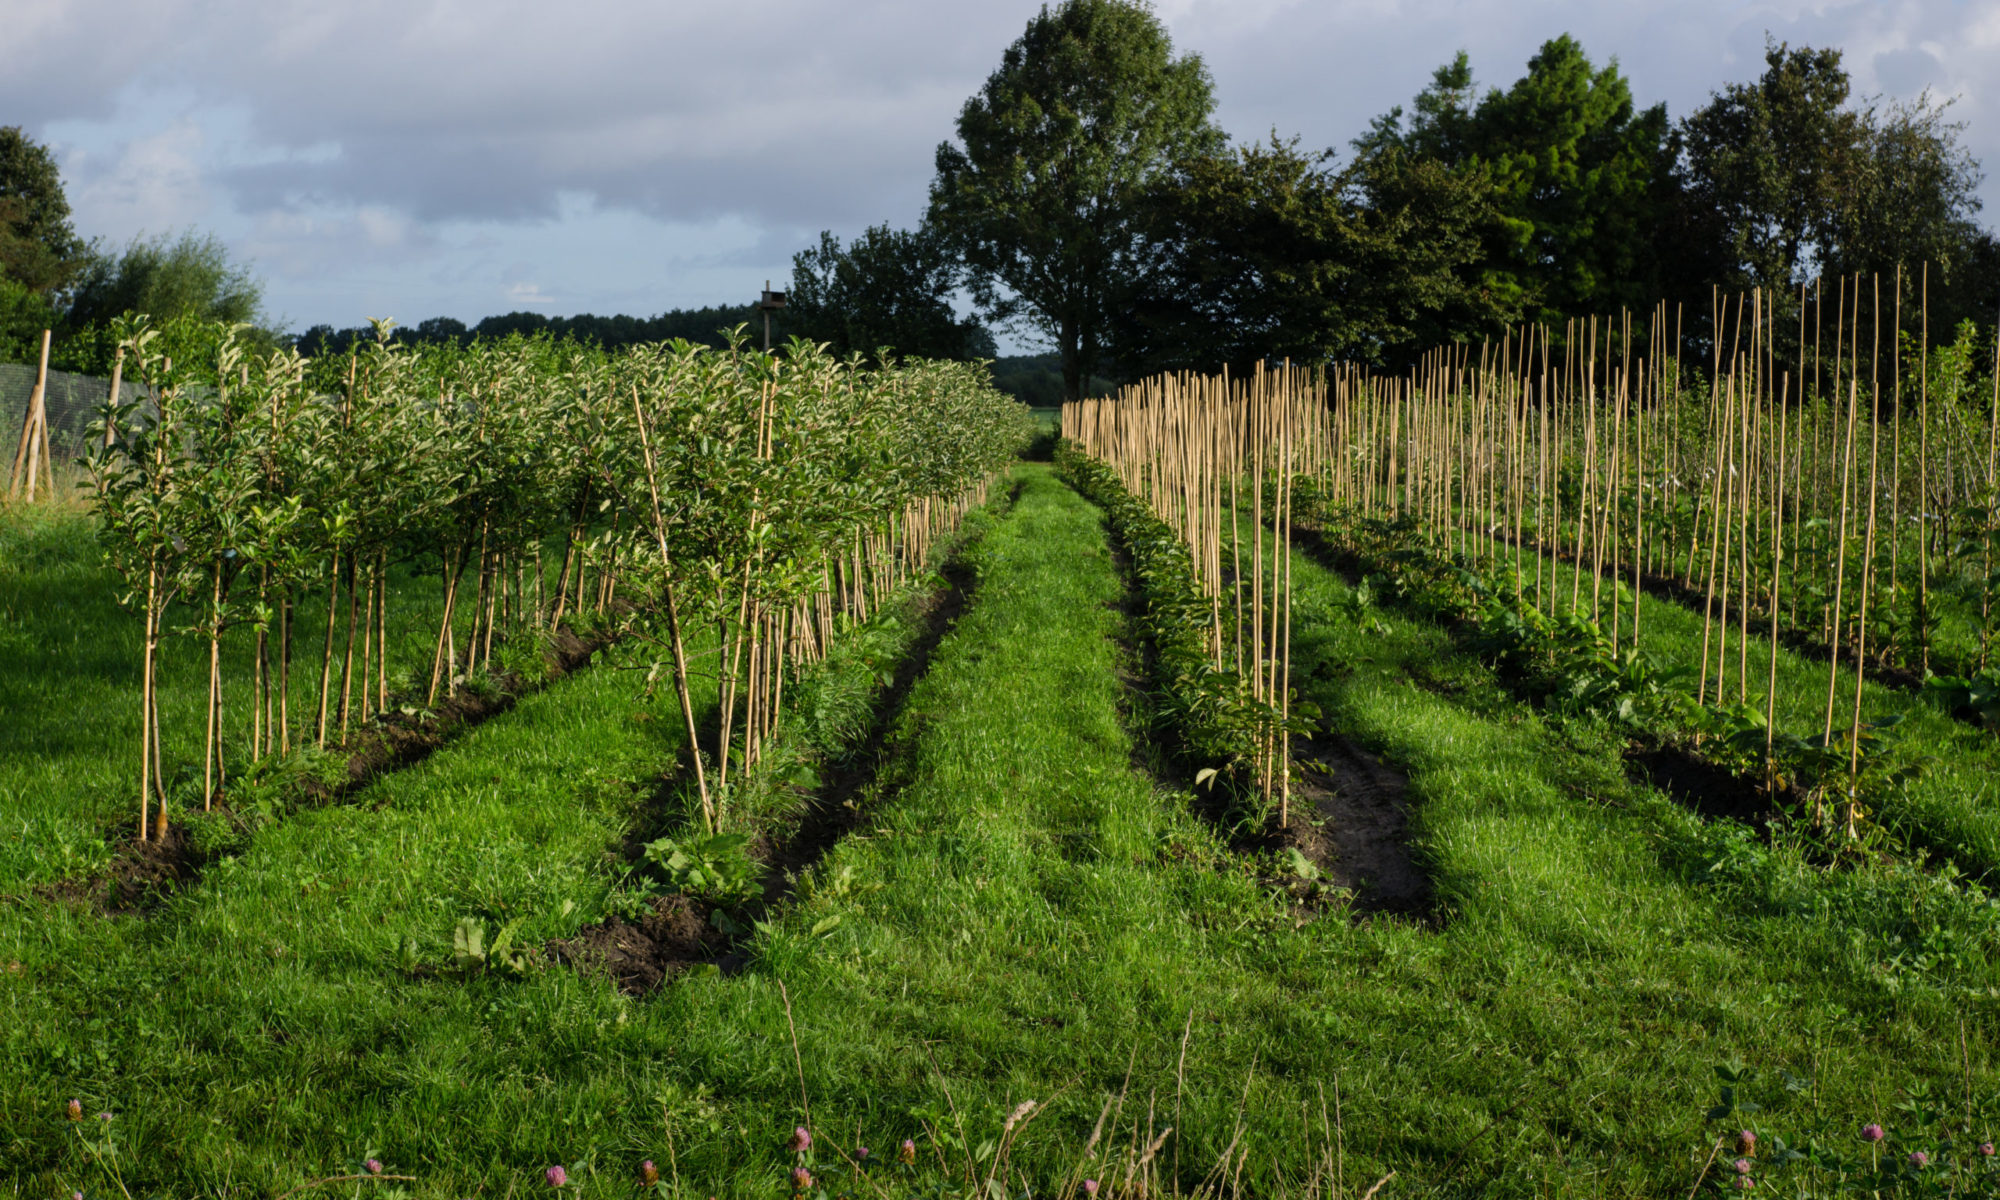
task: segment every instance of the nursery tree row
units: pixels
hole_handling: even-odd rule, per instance
[[[1795,289],[1718,294],[1700,315],[1664,304],[1647,313],[1516,329],[1500,340],[1439,347],[1407,374],[1383,375],[1350,366],[1319,375],[1294,413],[1260,433],[1252,408],[1224,416],[1215,430],[1182,431],[1187,380],[1129,389],[1117,401],[1068,408],[1064,427],[1122,467],[1133,487],[1197,515],[1246,482],[1288,521],[1296,490],[1299,510],[1398,579],[1426,577],[1461,595],[1464,616],[1548,643],[1567,637],[1603,660],[1604,687],[1625,694],[1649,668],[1637,650],[1647,593],[1666,594],[1704,614],[1701,656],[1687,695],[1725,745],[1753,748],[1768,787],[1810,782],[1814,795],[1845,793],[1845,830],[1854,833],[1873,736],[1861,715],[1862,680],[1872,671],[1938,689],[1950,706],[1988,720],[2000,715],[2000,670],[1991,665],[2000,507],[2000,351],[1966,323],[1946,338],[1929,328],[1929,268],[1826,279]],[[1779,640],[1817,651],[1827,662],[1822,718],[1812,730],[1775,730],[1775,652]],[[1248,436],[1257,453],[1247,460],[1224,451],[1224,479],[1208,480],[1189,469]],[[1198,520],[1182,524],[1197,559],[1214,558],[1215,533]],[[1695,320],[1712,331],[1698,361],[1683,351]],[[1751,634],[1771,636],[1771,662],[1752,661]],[[1812,780],[1776,763],[1788,749]]]
[[[219,331],[214,362],[175,362],[139,321],[121,328],[121,370],[144,387],[143,399],[107,407],[89,464],[101,542],[144,626],[138,778],[140,839],[165,834],[168,799],[154,680],[167,635],[186,635],[210,663],[201,803],[212,805],[233,767],[335,743],[395,707],[429,707],[486,671],[511,638],[538,647],[576,614],[615,615],[635,634],[656,639],[694,743],[689,644],[705,645],[723,691],[721,734],[697,772],[710,820],[732,765],[748,770],[773,726],[787,665],[820,655],[838,620],[867,613],[958,519],[1028,434],[1028,412],[990,388],[983,371],[963,364],[911,362],[870,369],[797,341],[778,355],[669,342],[609,353],[543,337],[415,347],[392,340],[385,322],[373,343],[329,365]],[[427,670],[395,696],[386,650],[411,631],[390,628],[391,567],[435,572],[444,597]],[[256,638],[249,679],[224,679],[221,638],[236,627]],[[298,615],[305,599],[323,602],[323,620],[308,630]],[[311,702],[299,711],[293,681],[302,674]]]

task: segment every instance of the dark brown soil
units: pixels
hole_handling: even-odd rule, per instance
[[[87,905],[102,914],[150,912],[167,898],[196,879],[208,863],[184,827],[170,826],[164,838],[146,841],[125,840],[103,872],[94,876],[62,879],[38,889],[39,895]]]
[[[799,878],[815,866],[841,839],[863,823],[882,770],[893,756],[892,737],[915,683],[924,675],[937,648],[969,604],[977,582],[975,571],[956,553],[940,569],[947,586],[919,598],[909,614],[920,630],[878,699],[872,724],[851,755],[822,769],[820,786],[805,801],[794,824],[760,833],[748,847],[751,857],[765,868],[762,895],[726,914],[735,928],[746,930],[790,898]],[[678,893],[651,901],[651,911],[636,924],[615,915],[547,945],[551,958],[582,970],[605,970],[625,993],[643,996],[699,965],[713,965],[730,974],[745,965],[746,937],[727,935],[715,925],[715,905]],[[683,779],[669,780],[624,842],[627,861],[637,861],[647,838],[637,830],[655,825],[675,790],[691,780],[691,766]],[[999,511],[1011,505],[1021,492],[1018,484]]]
[[[1637,781],[1646,783],[1692,811],[1708,819],[1728,818],[1764,831],[1780,813],[1773,797],[1759,783],[1706,760],[1681,746],[1637,747],[1626,754],[1628,774]]]
[[[853,754],[823,774],[821,786],[796,826],[769,832],[769,862],[775,877],[790,881],[817,864],[838,841],[862,822],[864,801],[890,755],[889,743],[915,683],[926,673],[937,648],[969,605],[976,586],[976,573],[956,555],[941,570],[947,586],[922,598],[911,615],[920,629],[878,702],[874,721]],[[789,881],[782,891],[789,895]]]
[[[1728,818],[1742,821],[1764,832],[1782,812],[1782,806],[1804,801],[1789,790],[1775,797],[1765,791],[1760,779],[1737,775],[1683,747],[1670,745],[1639,745],[1626,752],[1627,773],[1633,779],[1651,785],[1705,818]],[[1351,584],[1363,576],[1361,561],[1319,531],[1300,527],[1295,532],[1295,542],[1318,562],[1341,573]],[[1689,599],[1676,580],[1647,576],[1647,589],[1677,602]],[[1416,685],[1449,697],[1455,689],[1420,668],[1410,675]],[[1540,699],[1525,692],[1518,680],[1504,680],[1517,694],[1535,703]]]
[[[616,916],[580,930],[574,938],[553,940],[548,947],[552,959],[581,970],[606,972],[627,994],[644,995],[696,965],[719,962],[729,950],[729,939],[710,921],[712,909],[680,894],[653,900],[651,910],[635,923]]]
[[[1296,741],[1293,751],[1305,777],[1291,788],[1292,820],[1280,833],[1283,844],[1300,849],[1331,885],[1352,892],[1351,906],[1359,914],[1384,913],[1427,917],[1432,910],[1433,884],[1410,850],[1410,788],[1407,775],[1341,736]]]

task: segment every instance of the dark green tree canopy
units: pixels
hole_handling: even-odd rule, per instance
[[[58,167],[49,149],[27,138],[19,126],[0,126],[0,275],[45,296],[63,291],[76,277],[89,257],[89,247],[76,235],[71,223],[71,211],[62,187]]]
[[[1159,269],[1121,307],[1112,325],[1118,366],[1128,375],[1177,370],[1249,369],[1260,360],[1307,362],[1354,360],[1399,365],[1423,346],[1472,330],[1495,330],[1514,314],[1468,277],[1481,258],[1480,230],[1493,222],[1489,188],[1482,173],[1452,171],[1438,161],[1387,148],[1335,172],[1328,153],[1310,154],[1274,134],[1268,143],[1190,159],[1152,190],[1147,231],[1164,255]]]
[[[822,232],[819,246],[796,253],[784,324],[787,331],[830,346],[835,355],[872,354],[886,347],[898,356],[951,359],[994,358],[994,339],[978,321],[959,316],[952,302],[962,283],[963,265],[942,236],[927,224],[912,231],[893,230],[886,224],[870,228],[845,248],[830,232]]]
[[[59,315],[42,295],[15,279],[0,275],[0,363],[33,363],[39,359],[42,332],[60,327]]]
[[[1844,196],[1854,185],[1863,128],[1862,115],[1846,107],[1851,87],[1838,50],[1792,49],[1780,43],[1766,47],[1766,72],[1755,82],[1727,86],[1681,123],[1676,133],[1683,200],[1693,215],[1687,224],[1698,229],[1708,281],[1731,287],[1796,283],[1813,274],[1838,244]]]
[[[964,256],[974,297],[994,319],[1020,318],[1062,354],[1066,391],[1073,396],[1093,371],[1105,343],[1108,318],[1126,288],[1148,277],[1155,267],[1154,248],[1143,235],[1139,207],[1149,185],[1173,164],[1219,148],[1223,137],[1211,122],[1212,82],[1197,55],[1175,56],[1167,32],[1149,8],[1132,0],[1067,0],[1033,18],[978,94],[966,102],[956,126],[961,145],[940,145],[931,195],[931,221]]]
[[[1483,173],[1491,189],[1493,219],[1482,232],[1484,252],[1478,283],[1495,300],[1541,318],[1647,303],[1658,286],[1649,249],[1671,163],[1666,151],[1668,126],[1664,105],[1637,111],[1628,84],[1615,63],[1597,69],[1574,39],[1565,34],[1544,44],[1528,64],[1527,73],[1507,90],[1492,89],[1475,105],[1470,59],[1462,52],[1435,72],[1407,125],[1400,107],[1375,121],[1355,146],[1365,159],[1393,150],[1468,173]]]
[[[1894,270],[1897,264],[1935,263],[1945,273],[1976,264],[1981,233],[1975,221],[1980,168],[1958,141],[1962,126],[1947,119],[1947,106],[1928,97],[1888,107],[1851,103],[1851,85],[1839,50],[1767,44],[1765,72],[1757,81],[1727,86],[1682,122],[1676,134],[1686,227],[1709,281],[1737,287],[1755,284],[1784,287],[1823,273]]]
[[[421,320],[412,325],[397,325],[388,340],[399,345],[468,344],[478,341],[498,342],[510,336],[566,338],[610,350],[677,339],[719,348],[727,344],[726,330],[758,322],[759,313],[753,304],[670,310],[653,316],[579,314],[567,317],[520,311],[487,317],[470,326],[456,318],[440,316]],[[300,333],[294,342],[301,353],[311,357],[326,355],[345,356],[351,349],[364,348],[377,340],[373,327],[365,325],[337,329],[330,325],[315,325]]]

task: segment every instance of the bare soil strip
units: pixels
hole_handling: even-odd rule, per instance
[[[717,905],[681,893],[657,898],[637,921],[615,915],[547,945],[551,958],[580,970],[606,972],[625,993],[642,996],[695,968],[710,966],[732,974],[745,964],[748,930],[791,897],[798,883],[841,839],[863,825],[871,808],[881,799],[883,773],[901,749],[895,735],[911,691],[927,670],[933,654],[973,599],[978,580],[965,558],[962,544],[940,569],[943,585],[918,596],[908,614],[919,630],[887,686],[878,696],[872,724],[851,755],[822,772],[820,785],[805,799],[795,823],[759,834],[748,849],[764,871],[762,895],[747,906],[736,906],[723,913],[737,933],[726,933],[717,921]],[[1020,493],[1019,484],[993,511],[1003,515]],[[627,859],[636,859],[643,837],[627,838]]]

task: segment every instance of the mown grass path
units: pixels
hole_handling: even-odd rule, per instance
[[[1175,1125],[1156,1165],[1193,1186],[1234,1144],[1248,1194],[1301,1193],[1313,1171],[1338,1163],[1349,1195],[1396,1168],[1398,1195],[1684,1195],[1706,1150],[1715,1061],[1810,1070],[1821,1080],[1784,1118],[1821,1113],[1843,1125],[1911,1080],[1953,1086],[1958,1017],[1970,1021],[1968,1079],[1991,1094],[1993,1015],[1917,978],[1880,982],[1873,944],[1850,943],[1818,893],[1716,885],[1682,860],[1709,845],[1685,816],[1513,702],[1439,631],[1388,617],[1368,631],[1339,613],[1341,582],[1301,561],[1297,667],[1340,727],[1410,771],[1420,852],[1439,877],[1441,925],[1298,912],[1268,890],[1175,793],[1136,769],[1119,672],[1122,589],[1097,511],[1037,466],[1023,466],[1017,500],[967,551],[979,586],[908,697],[860,824],[749,940],[744,970],[686,975],[643,1000],[565,968],[459,978],[446,971],[458,919],[522,920],[516,936],[532,946],[600,919],[640,791],[676,751],[670,708],[639,703],[635,675],[602,669],[561,681],[349,804],[289,819],[146,922],[30,902],[1,907],[0,998],[0,1163],[25,1195],[116,1192],[60,1113],[67,1096],[113,1117],[132,1194],[274,1193],[377,1157],[421,1198],[528,1192],[559,1162],[580,1196],[631,1196],[645,1158],[696,1195],[787,1195],[791,1129],[812,1126],[808,1166],[834,1189],[874,1194],[844,1178],[838,1148],[919,1142],[918,1186],[984,1184],[1009,1112],[1028,1099],[1045,1109],[1017,1131],[1004,1174],[1052,1193]],[[1085,1149],[1107,1100],[1122,1096],[1091,1158]],[[1990,961],[1965,968],[1965,986],[1992,982]]]

